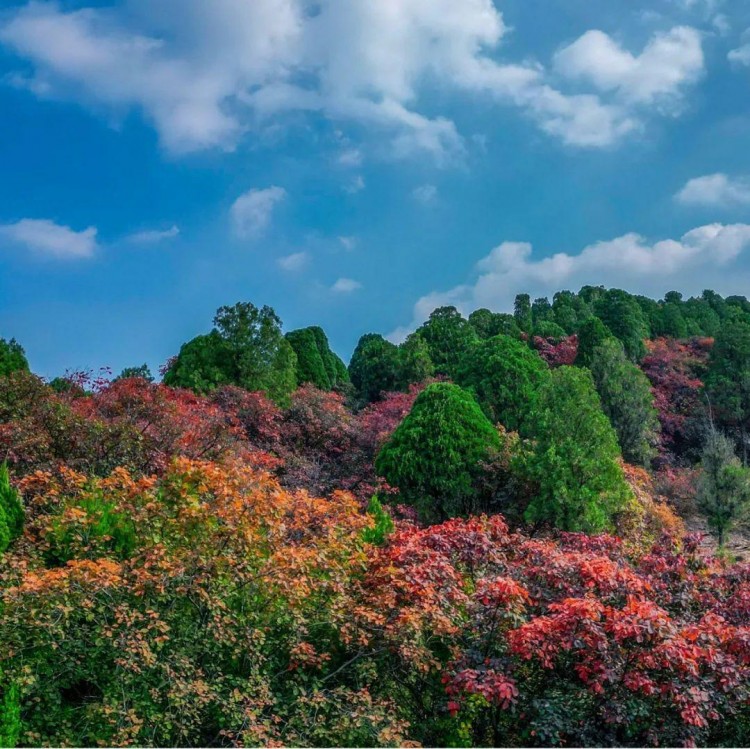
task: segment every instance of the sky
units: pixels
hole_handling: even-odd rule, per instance
[[[50,378],[70,370],[149,365],[154,371],[187,340],[210,329],[216,307],[241,301],[274,307],[287,329],[321,324],[336,351],[347,361],[360,335],[377,331],[398,342],[441,304],[509,311],[519,291],[535,297],[594,283],[661,297],[668,290],[750,295],[750,4],[743,0],[289,0],[103,0],[18,3],[0,0],[0,337],[20,340],[35,372]]]

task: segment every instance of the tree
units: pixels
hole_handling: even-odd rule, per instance
[[[208,334],[201,335],[182,345],[180,351],[164,374],[163,381],[165,385],[190,389],[198,393],[205,393],[224,385],[239,383],[239,374],[229,345],[215,329]]]
[[[115,380],[134,378],[140,378],[153,383],[154,378],[147,364],[142,365],[137,367],[128,367],[124,368]]]
[[[533,320],[530,296],[527,294],[519,294],[515,296],[514,305],[514,317],[520,329],[525,332],[530,332],[533,326]]]
[[[0,555],[6,550],[10,542],[22,535],[24,522],[24,511],[17,491],[10,483],[10,479],[7,464],[3,462],[0,466]]]
[[[307,328],[291,331],[285,336],[294,350],[297,357],[297,380],[299,384],[309,383],[322,390],[330,390],[341,386],[349,380],[345,365],[331,349],[326,334],[320,326],[312,326]]]
[[[517,338],[521,337],[521,331],[513,315],[505,313],[499,313],[491,312],[489,309],[484,308],[473,311],[469,316],[468,320],[476,332],[480,339],[486,339],[502,334]]]
[[[364,402],[369,403],[379,399],[382,393],[398,389],[400,364],[398,347],[378,334],[365,334],[360,339],[350,361],[349,368],[349,375],[351,382]]]
[[[742,466],[735,453],[732,441],[720,433],[712,425],[709,429],[701,460],[701,473],[698,484],[698,506],[706,515],[709,526],[716,532],[720,549],[723,548],[727,534],[740,518],[745,516],[750,507],[750,470]]]
[[[330,390],[333,385],[324,357],[327,352],[321,351],[318,345],[318,340],[312,328],[305,328],[287,333],[285,337],[292,347],[297,357],[297,366],[296,370],[297,380],[299,384],[309,383],[322,390]]]
[[[639,368],[626,358],[622,344],[613,337],[600,343],[594,350],[590,366],[592,376],[604,410],[615,430],[625,460],[634,464],[647,466],[656,453],[655,447],[658,441],[659,423],[649,380]]]
[[[506,335],[498,335],[476,345],[466,353],[456,372],[456,382],[466,388],[472,390],[489,419],[495,423],[500,423],[509,430],[518,431],[522,429],[539,388],[548,376],[548,367],[538,354],[522,342]]]
[[[747,435],[750,424],[750,324],[742,321],[729,321],[722,325],[711,352],[705,382],[706,393],[718,424],[733,433],[742,450],[743,464],[747,464]]]
[[[584,369],[563,366],[551,372],[548,382],[542,386],[530,418],[530,428],[533,438],[529,451],[517,459],[520,470],[538,485],[538,491],[524,515],[529,523],[549,522],[560,529],[572,531],[599,532],[611,527],[613,516],[625,507],[632,496],[619,462],[620,455],[615,432],[604,414],[590,373]]]
[[[433,376],[435,368],[429,353],[429,347],[424,339],[418,335],[412,332],[398,348],[399,364],[398,384],[400,390],[407,390],[410,385],[422,383]]]
[[[575,362],[579,366],[589,367],[592,359],[594,350],[603,342],[612,337],[611,333],[598,317],[591,317],[584,322],[581,327],[578,334],[578,343],[577,356]]]
[[[615,337],[621,341],[629,358],[635,361],[639,361],[645,353],[643,340],[648,338],[649,332],[648,322],[644,313],[635,297],[620,289],[609,289],[597,300],[594,311]]]
[[[452,376],[464,355],[477,341],[478,337],[473,327],[458,311],[455,307],[447,306],[434,310],[427,321],[415,332],[427,343],[429,352],[436,374]]]
[[[15,339],[7,340],[0,338],[0,377],[5,376],[15,371],[29,371],[29,367],[24,350]]]
[[[234,384],[248,390],[266,392],[276,403],[285,404],[296,385],[296,355],[292,347],[282,334],[280,320],[272,308],[265,306],[259,309],[250,303],[238,303],[230,307],[220,307],[214,319],[214,329],[207,335],[199,336],[184,345],[164,376],[165,385],[189,388],[201,393],[223,385]]]
[[[482,463],[490,458],[493,451],[500,448],[500,437],[470,394],[456,385],[445,383],[434,383],[426,388],[417,398],[410,412],[381,449],[375,461],[376,470],[389,484],[398,488],[402,501],[415,507],[424,521],[432,522],[481,510],[484,502],[477,485],[482,475]]]

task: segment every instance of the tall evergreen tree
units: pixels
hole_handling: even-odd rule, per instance
[[[425,522],[439,522],[454,516],[485,510],[481,486],[483,465],[500,446],[500,437],[470,394],[458,386],[447,383],[434,383],[426,388],[417,398],[411,410],[382,448],[376,459],[376,470],[389,484],[398,488],[401,500],[415,507]]]
[[[590,367],[603,409],[615,430],[625,461],[647,467],[655,454],[660,426],[650,383],[645,374],[626,357],[621,343],[612,337],[601,342],[594,350]]]
[[[530,418],[530,430],[533,438],[530,450],[517,459],[517,465],[525,476],[537,486],[536,495],[526,510],[525,519],[531,523],[546,522],[567,531],[599,532],[611,528],[614,515],[625,507],[632,496],[619,462],[620,453],[615,432],[604,413],[590,373],[585,369],[564,366],[551,371],[549,380],[541,389]]]

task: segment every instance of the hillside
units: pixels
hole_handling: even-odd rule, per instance
[[[47,381],[31,373],[21,344],[0,339],[0,692],[0,746],[66,745],[231,746],[537,746],[748,745],[750,734],[750,551],[745,525],[750,507],[750,301],[709,292],[687,299],[672,291],[659,301],[617,290],[590,286],[534,300],[520,293],[512,314],[442,307],[398,345],[373,332],[362,336],[347,366],[318,326],[285,332],[274,309],[243,303],[218,309],[212,327],[184,344],[155,378],[144,364],[112,378],[79,371]]]

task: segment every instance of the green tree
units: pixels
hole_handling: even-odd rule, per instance
[[[376,470],[390,485],[398,487],[402,500],[416,508],[421,518],[426,522],[441,521],[454,516],[475,513],[485,508],[481,487],[483,465],[500,446],[500,438],[471,395],[457,385],[446,383],[434,383],[426,388],[417,398],[411,410],[379,452],[375,464]]]
[[[515,319],[512,315],[505,313],[496,313],[485,308],[473,311],[469,316],[468,320],[471,326],[472,326],[480,339],[487,339],[502,334],[520,339],[521,331]]]
[[[631,463],[647,466],[655,455],[660,426],[649,380],[639,368],[626,358],[622,344],[613,337],[601,342],[594,350],[590,366],[594,382],[604,410],[614,428],[625,460]]]
[[[671,302],[662,305],[656,314],[652,323],[653,336],[665,336],[680,339],[688,338],[688,325],[682,313],[681,305]]]
[[[620,454],[615,433],[603,411],[590,373],[584,369],[564,366],[551,371],[549,380],[540,390],[530,422],[533,440],[529,450],[517,458],[517,465],[523,475],[536,484],[538,491],[526,510],[525,517],[529,523],[548,522],[561,529],[571,531],[598,532],[611,528],[613,515],[626,506],[632,496],[619,462]]]
[[[239,375],[234,358],[228,344],[217,331],[214,330],[205,335],[201,335],[182,345],[179,353],[165,373],[163,379],[164,384],[174,387],[187,388],[199,393],[205,393],[224,385],[239,383]]]
[[[514,317],[520,329],[525,332],[530,332],[533,326],[533,317],[530,296],[527,294],[519,294],[515,296],[514,305]]]
[[[7,464],[3,463],[0,467],[0,554],[4,552],[12,541],[22,535],[24,522],[24,510],[18,492],[10,483],[10,478]]]
[[[16,684],[9,684],[4,687],[0,701],[0,749],[11,749],[17,746],[20,738],[22,728],[21,715],[21,707],[20,692]]]
[[[328,368],[324,359],[329,352],[320,349],[318,338],[311,327],[288,332],[285,337],[292,347],[297,357],[296,377],[299,384],[310,383],[323,390],[331,390],[333,386],[331,375],[332,363]]]
[[[200,336],[185,344],[165,375],[164,382],[169,385],[190,388],[199,392],[205,392],[225,384],[234,384],[251,391],[262,391],[279,404],[285,404],[296,385],[296,354],[281,332],[281,322],[272,308],[265,306],[260,309],[249,303],[240,302],[235,305],[220,307],[214,319],[214,328],[208,335]]]
[[[10,341],[0,338],[0,376],[6,376],[13,372],[18,370],[29,371],[29,367],[24,350],[18,342],[12,339]]]
[[[522,429],[539,388],[549,375],[548,367],[538,354],[522,342],[509,336],[499,335],[477,344],[466,353],[456,373],[456,381],[462,386],[472,391],[490,420],[501,424],[509,430],[518,431]]]
[[[400,389],[407,390],[409,385],[423,382],[434,375],[435,368],[430,356],[428,345],[422,337],[413,332],[399,347],[399,372],[398,377]]]
[[[378,334],[366,334],[361,337],[353,354],[349,366],[349,375],[352,383],[362,400],[369,403],[379,399],[381,393],[397,390],[399,386],[399,375],[400,369],[399,348]]]
[[[723,547],[728,533],[737,522],[745,516],[750,508],[750,471],[742,466],[735,453],[732,441],[711,427],[702,453],[701,466],[702,471],[698,483],[698,506],[706,515],[709,526],[716,532],[719,546]]]
[[[727,321],[722,326],[717,336],[710,356],[708,370],[705,377],[705,389],[712,410],[718,423],[724,428],[733,432],[742,449],[743,463],[747,465],[747,436],[750,425],[750,324],[740,321]]]
[[[644,341],[649,335],[649,328],[647,319],[641,307],[635,297],[620,289],[609,289],[595,302],[595,313],[602,321],[616,338],[622,342],[626,353],[631,360],[638,361],[642,358],[645,352]]]
[[[431,360],[434,366],[436,374],[453,376],[456,367],[464,355],[477,341],[478,337],[473,327],[458,311],[455,307],[447,306],[434,310],[427,321],[415,332],[427,343]]]
[[[153,383],[154,378],[147,364],[144,363],[143,365],[135,367],[125,367],[115,379],[114,381],[131,378],[140,378]]]
[[[575,365],[589,367],[591,363],[594,350],[606,340],[612,337],[611,333],[605,325],[596,317],[590,317],[582,324],[578,333],[578,348]]]

